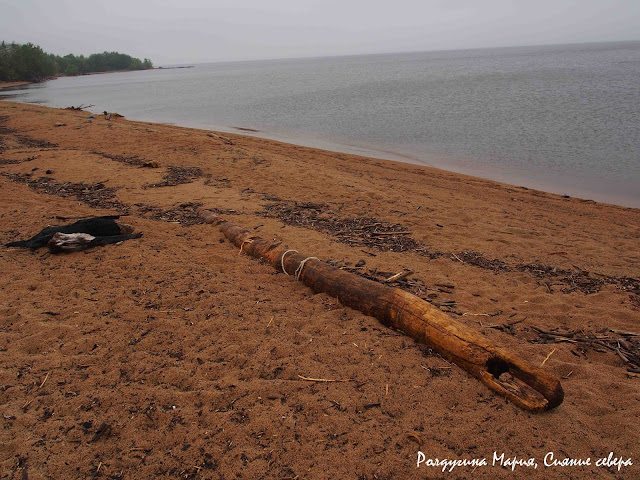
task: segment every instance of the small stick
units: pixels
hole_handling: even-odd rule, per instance
[[[626,336],[640,336],[640,334],[632,332],[620,330],[612,329],[610,329],[610,331],[616,333]]]
[[[46,382],[48,379],[50,375],[51,371],[49,371],[40,385],[37,390],[38,390],[43,387]]]
[[[630,363],[629,359],[623,354],[619,348],[616,348],[615,350],[620,357],[622,358],[625,363]]]
[[[513,326],[524,321],[527,317],[525,317],[522,319],[511,322],[505,324],[505,326]]]
[[[577,332],[573,332],[563,333],[558,332],[546,331],[535,326],[530,327],[532,328],[540,333],[557,337],[569,338],[574,337]]]
[[[299,378],[306,381],[317,382],[331,383],[334,382],[346,382],[353,381],[350,379],[332,379],[316,378],[312,378],[299,375],[298,374],[298,378]]]
[[[554,349],[548,354],[546,358],[542,361],[541,366],[542,367],[552,355],[552,354],[556,352],[556,348],[554,346]]]
[[[385,283],[393,282],[394,281],[398,281],[405,278],[414,273],[414,272],[410,270],[406,270],[403,272],[401,272],[394,275],[384,280]]]
[[[463,263],[465,262],[459,258],[455,253],[452,253],[452,256],[460,262]]]

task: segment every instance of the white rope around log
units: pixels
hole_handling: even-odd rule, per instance
[[[284,258],[286,255],[287,254],[293,252],[298,253],[298,251],[293,249],[289,249],[282,254],[281,259],[281,264],[282,270],[286,275],[290,276],[290,275],[286,270],[284,264]]]
[[[308,257],[303,260],[300,263],[298,267],[295,272],[295,277],[296,281],[299,281],[302,273],[302,271],[307,261],[312,260],[319,260],[319,258],[315,257]]]
[[[243,250],[243,248],[245,244],[249,244],[253,243],[253,239],[248,239],[244,241],[243,242],[240,247],[240,250],[238,255],[241,255]]]

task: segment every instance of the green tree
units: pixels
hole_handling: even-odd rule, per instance
[[[117,70],[135,70],[153,68],[151,60],[145,58],[144,61],[119,52],[106,52],[93,54],[88,57],[69,54],[62,57],[46,53],[38,46],[28,43],[23,45],[14,43],[8,44],[3,41],[0,45],[0,81],[14,81],[18,80],[35,81],[40,81],[60,73],[68,75],[75,75],[93,72],[103,72]]]

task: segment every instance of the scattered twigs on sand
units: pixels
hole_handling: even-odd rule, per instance
[[[139,208],[139,212],[143,217],[158,221],[165,221],[175,223],[179,223],[184,226],[190,226],[203,223],[203,221],[197,213],[197,209],[202,205],[196,202],[194,203],[190,202],[188,203],[183,203],[166,210],[159,207],[157,207],[140,203],[134,205]]]
[[[531,326],[538,333],[539,339],[542,343],[568,343],[576,345],[577,347],[588,348],[601,352],[609,351],[619,356],[623,360],[629,372],[636,373],[640,373],[640,336],[636,333],[611,329],[607,329],[593,333],[586,333],[582,330],[567,332],[552,331],[544,330],[538,327]],[[573,355],[579,355],[578,351],[572,350]]]
[[[92,151],[91,153],[107,158],[114,161],[132,166],[138,167],[153,168],[158,168],[161,164],[155,160],[149,160],[135,156],[115,155],[97,151]]]
[[[202,204],[197,202],[187,202],[178,204],[168,209],[164,209],[155,206],[139,203],[133,204],[137,208],[139,214],[144,218],[148,218],[152,220],[169,222],[174,223],[178,223],[185,227],[205,223],[205,220],[199,215],[198,210]],[[238,213],[233,210],[227,210],[215,209],[216,213],[228,215],[234,215]]]
[[[286,224],[316,230],[332,236],[338,241],[356,247],[366,247],[381,251],[412,252],[431,259],[446,258],[464,265],[500,273],[519,272],[526,273],[540,280],[550,294],[554,293],[553,285],[561,286],[560,292],[567,293],[578,291],[587,294],[597,293],[605,284],[613,285],[631,295],[631,301],[640,306],[640,278],[610,276],[588,271],[575,265],[573,269],[562,269],[554,265],[534,264],[512,264],[500,259],[490,258],[479,252],[471,251],[449,252],[439,251],[415,240],[405,226],[370,217],[359,216],[348,218],[338,215],[328,203],[319,203],[284,201],[278,199],[267,205],[260,214],[266,217],[275,218]]]
[[[424,250],[426,253],[426,247],[419,244],[411,237],[411,233],[402,225],[383,221],[372,217],[362,217],[344,218],[336,216],[325,203],[299,202],[282,202],[268,204],[262,214],[267,217],[277,218],[287,224],[315,229],[335,236],[337,240],[348,245],[373,248],[382,251],[394,251],[399,252]]]
[[[407,291],[446,312],[461,315],[457,310],[457,305],[455,299],[438,299],[440,292],[449,295],[453,295],[454,285],[435,284],[434,287],[430,287],[418,278],[407,278],[414,274],[409,270],[393,275],[392,272],[381,271],[377,269],[367,270],[363,269],[364,261],[360,261],[356,266],[352,266],[336,261],[329,260],[326,262],[333,266],[350,272],[372,281],[384,284],[393,284],[397,287]]]
[[[523,318],[513,321],[502,324],[488,326],[487,328],[491,328],[507,333],[511,335],[516,335],[515,326],[516,325],[524,321],[528,317],[523,317]]]

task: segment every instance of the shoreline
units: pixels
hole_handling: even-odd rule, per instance
[[[283,143],[344,154],[377,159],[436,169],[512,186],[563,196],[570,196],[581,200],[621,206],[627,208],[640,208],[640,199],[621,194],[593,191],[587,186],[575,186],[559,185],[556,178],[549,175],[544,179],[535,179],[527,178],[527,174],[514,170],[497,172],[488,162],[475,158],[434,151],[418,151],[412,148],[375,143],[363,143],[353,139],[343,138],[326,138],[314,134],[292,133],[284,131],[270,131],[257,129],[249,126],[227,125],[209,125],[198,122],[185,121],[178,123],[160,118],[128,117],[135,121],[155,123],[218,133],[245,135]],[[592,184],[597,183],[596,179],[591,179]],[[564,177],[571,178],[570,174]]]
[[[640,376],[622,356],[636,353],[640,328],[640,228],[640,210],[556,195],[428,167],[328,151],[243,135],[143,122],[74,111],[3,101],[0,109],[0,243],[33,235],[47,225],[68,223],[82,217],[119,214],[142,238],[62,256],[0,247],[0,363],[0,406],[6,426],[0,432],[0,468],[9,472],[28,468],[30,476],[76,479],[99,473],[132,478],[191,476],[315,478],[410,478],[415,472],[418,451],[430,458],[491,458],[492,452],[505,452],[505,457],[543,459],[549,451],[573,458],[630,457],[634,462],[622,470],[590,467],[519,469],[455,467],[461,478],[577,478],[637,476],[640,451],[631,421],[640,415],[637,388]],[[313,293],[293,278],[237,251],[216,228],[199,220],[199,209],[210,209],[256,235],[380,281],[406,269],[414,272],[395,286],[416,294],[489,339],[562,378],[566,402],[547,414],[525,414],[458,368],[397,332],[325,295]],[[420,467],[428,475],[442,474],[425,463]],[[300,378],[334,380],[311,383]]]
[[[0,82],[0,90],[20,86],[43,83],[61,78],[69,78],[104,74],[132,72],[137,71],[178,68],[193,68],[191,67],[172,67],[170,68],[155,67],[148,69],[133,69],[115,70],[100,72],[90,72],[74,75],[69,75],[62,73],[57,74],[51,77],[38,81],[10,81]]]
[[[33,83],[35,82],[23,81],[17,81],[9,82],[11,81],[8,81],[4,82],[0,82],[0,89],[9,88],[19,86],[28,85]]]
[[[541,180],[527,181],[523,173],[513,171],[496,174],[493,168],[487,165],[473,165],[474,159],[450,154],[431,152],[423,152],[421,158],[417,152],[404,152],[396,151],[393,146],[387,146],[380,144],[368,144],[358,143],[348,139],[330,139],[307,134],[289,134],[285,132],[271,132],[250,127],[231,125],[214,125],[210,126],[195,122],[176,123],[159,119],[133,119],[124,115],[129,119],[143,123],[158,124],[209,132],[217,134],[234,134],[302,147],[358,157],[382,160],[412,166],[423,167],[496,183],[515,188],[521,188],[566,198],[575,198],[582,201],[618,206],[624,208],[640,209],[640,199],[612,194],[588,191],[588,187],[573,187],[557,186],[549,178],[548,182]]]
[[[330,138],[317,133],[308,134],[293,130],[270,128],[232,122],[228,125],[209,124],[183,117],[163,118],[163,115],[144,113],[144,109],[136,108],[142,115],[130,114],[125,103],[118,106],[99,105],[100,110],[113,110],[140,121],[157,122],[216,131],[234,132],[238,129],[248,134],[253,134],[264,138],[317,148],[341,152],[428,166],[533,189],[636,208],[640,208],[640,198],[636,195],[630,178],[634,178],[632,169],[627,179],[621,178],[619,172],[608,175],[604,174],[598,175],[585,167],[575,175],[564,167],[555,168],[538,166],[530,168],[520,162],[522,155],[512,158],[510,164],[498,165],[499,161],[489,156],[483,156],[477,151],[475,158],[472,153],[454,154],[419,145],[406,145],[399,143],[376,143],[334,136]]]
[[[419,152],[388,145],[359,143],[353,140],[322,139],[318,136],[269,132],[246,127],[232,127],[222,130],[215,126],[212,131],[231,133],[252,134],[265,139],[329,151],[366,157],[437,169],[517,187],[526,188],[556,195],[574,197],[586,201],[616,205],[628,208],[640,208],[640,198],[590,190],[589,186],[571,186],[561,185],[549,174],[546,179],[530,180],[525,173],[513,170],[496,172],[496,168],[479,159],[435,151],[425,151]],[[207,129],[202,126],[191,126],[184,124],[166,123],[189,128]],[[597,183],[595,178],[591,183]]]

